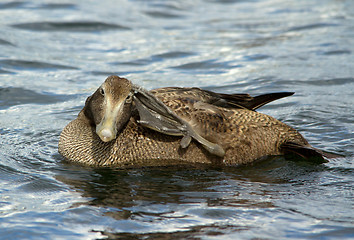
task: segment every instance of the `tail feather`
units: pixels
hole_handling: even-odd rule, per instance
[[[268,103],[279,99],[282,98],[293,95],[295,93],[293,92],[279,92],[277,93],[273,93],[260,95],[253,98],[253,100],[249,102],[248,107],[249,109],[254,110],[255,110],[263,106]]]
[[[277,93],[273,93],[260,95],[255,97],[251,97],[250,95],[246,94],[223,94],[219,93],[218,95],[225,101],[226,101],[229,107],[244,108],[251,110],[255,110],[263,106],[268,103],[276,100],[282,98],[293,95],[295,93],[293,92],[279,92]],[[219,102],[213,104],[218,105]],[[225,105],[225,102],[222,103]]]
[[[333,158],[337,158],[342,156],[340,155],[323,151],[315,148],[309,145],[303,145],[293,142],[287,142],[281,145],[281,147],[285,154],[290,154],[295,155],[304,159],[310,161],[318,163],[323,163],[328,162],[327,157],[328,159]]]

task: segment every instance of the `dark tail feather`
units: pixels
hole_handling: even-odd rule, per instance
[[[308,145],[301,145],[297,143],[291,142],[287,142],[283,144],[282,143],[281,147],[285,154],[288,154],[297,156],[309,161],[319,163],[324,163],[329,161],[327,160],[325,159],[327,158],[334,158],[341,157],[341,155],[325,152],[321,150],[312,147]]]
[[[328,152],[322,150],[318,150],[317,148],[317,151],[321,152],[322,156],[326,157],[324,158],[330,158],[328,159],[335,158],[344,157],[344,155],[337,154]]]
[[[260,107],[268,103],[278,99],[293,95],[295,93],[293,92],[281,92],[277,93],[273,93],[260,95],[255,97],[251,97],[250,95],[246,94],[217,94],[224,100],[225,100],[230,107],[245,108],[251,110],[255,110]]]
[[[248,107],[249,109],[254,110],[255,110],[270,102],[289,96],[293,95],[295,93],[293,92],[278,92],[280,93],[275,93],[265,94],[254,97],[252,101],[249,102]]]

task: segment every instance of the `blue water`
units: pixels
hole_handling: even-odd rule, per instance
[[[112,1],[78,1],[33,0],[29,1],[0,1],[0,239],[98,239],[102,238],[149,239],[354,239],[354,234],[354,14],[354,0],[304,0],[292,1],[276,0]],[[89,95],[111,74],[117,74],[149,89],[166,86],[194,86],[225,93],[249,93],[253,95],[277,91],[296,91],[295,95],[264,107],[259,111],[273,116],[296,128],[316,147],[345,155],[322,165],[288,161],[281,157],[274,157],[253,165],[236,168],[187,168],[99,169],[75,165],[65,162],[57,151],[58,137],[64,126],[77,115]]]

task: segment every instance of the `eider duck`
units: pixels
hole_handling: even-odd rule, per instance
[[[218,165],[238,165],[252,163],[267,156],[292,154],[311,161],[326,162],[324,157],[332,157],[332,155],[312,147],[298,131],[291,127],[270,116],[254,111],[258,108],[274,100],[292,95],[294,92],[285,92],[266,94],[254,97],[247,94],[222,94],[196,88],[167,87],[148,91],[126,79],[116,76],[110,76],[105,81],[86,101],[84,107],[80,112],[75,120],[71,121],[61,132],[59,142],[59,151],[62,156],[69,161],[94,166],[117,167],[135,167],[201,164]]]

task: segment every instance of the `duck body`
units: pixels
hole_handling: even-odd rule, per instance
[[[311,147],[304,137],[297,131],[291,127],[270,116],[255,111],[255,109],[273,100],[293,94],[283,93],[262,95],[258,100],[246,94],[237,94],[231,95],[219,94],[197,88],[162,88],[153,90],[146,94],[150,101],[145,101],[134,88],[128,80],[111,75],[105,82],[94,94],[87,99],[85,106],[74,120],[69,123],[62,131],[59,142],[59,152],[69,161],[94,166],[125,167],[162,166],[187,164],[238,165],[250,163],[270,155],[282,155],[292,152],[304,158],[314,156],[324,160],[322,152]],[[141,102],[148,112],[146,117],[141,109]],[[186,124],[187,128],[180,127],[179,121]],[[163,110],[158,106],[163,105]],[[215,145],[217,150],[213,152]]]

